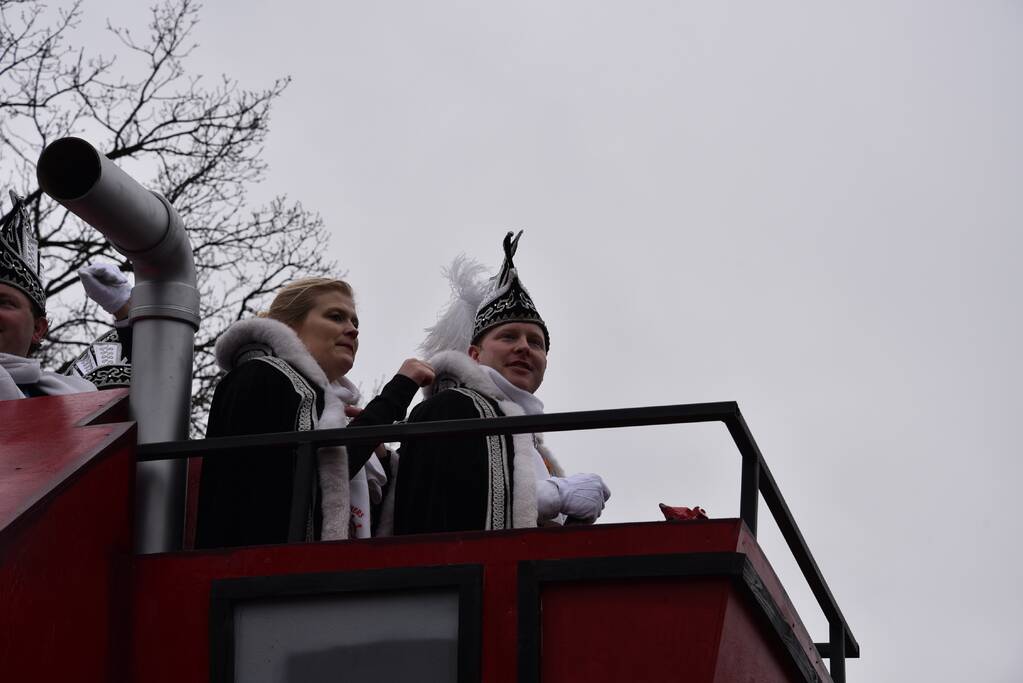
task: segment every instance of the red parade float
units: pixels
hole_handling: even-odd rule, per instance
[[[156,401],[183,401],[176,386],[187,385],[190,367],[137,373],[131,389],[6,401],[0,407],[0,654],[5,680],[155,681],[364,680],[737,682],[742,681],[845,681],[845,660],[860,650],[735,403],[715,403],[412,424],[186,441],[181,408],[165,410]],[[292,443],[307,464],[317,446],[466,434],[535,432],[720,421],[728,428],[742,459],[739,519],[704,519],[700,509],[665,511],[671,521],[410,536],[199,551],[185,549],[185,462],[237,449]],[[81,140],[51,144],[40,161],[41,187],[102,231],[125,218],[102,204],[127,201],[120,194],[89,201],[113,166]],[[827,642],[814,643],[756,540],[757,506],[762,496],[830,624]],[[195,324],[180,264],[169,277],[155,265],[150,260],[149,296],[133,302],[133,323],[169,322],[179,329]],[[129,256],[174,253],[173,237],[129,245],[110,237]],[[136,368],[161,360],[144,342],[133,349]],[[159,197],[150,214],[165,206],[164,224],[174,224],[173,209]]]

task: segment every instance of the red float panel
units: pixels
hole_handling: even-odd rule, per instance
[[[131,679],[141,681],[206,681],[209,674],[209,613],[211,584],[215,579],[351,571],[396,567],[477,564],[484,568],[481,680],[511,683],[518,680],[519,594],[519,562],[593,558],[720,553],[735,553],[738,547],[754,548],[739,520],[706,521],[620,524],[521,531],[450,534],[144,556],[136,560],[132,632],[136,635]],[[744,624],[741,610],[733,614],[734,580],[709,578],[648,579],[619,582],[617,592],[607,588],[616,581],[542,586],[544,643],[543,673],[568,679],[570,667],[559,664],[546,639],[570,631],[575,620],[596,637],[629,642],[614,649],[588,646],[580,640],[568,642],[564,647],[581,647],[593,656],[622,661],[612,655],[633,650],[644,654],[638,660],[659,652],[659,659],[645,669],[650,675],[683,662],[707,678],[670,680],[726,680],[713,676],[720,664],[708,634],[739,633]],[[557,621],[557,605],[577,604],[590,612],[563,612],[564,622]],[[615,611],[614,624],[601,615],[600,601],[606,599]],[[762,623],[756,638],[777,638]],[[772,597],[780,603],[788,599],[768,585]],[[824,681],[830,680],[818,658],[816,662]],[[612,676],[590,680],[623,680]],[[761,555],[755,561],[767,566]]]
[[[690,683],[709,683],[713,681],[722,627],[731,586],[726,578],[686,578],[619,581],[594,581],[548,585],[542,589],[542,680],[546,683],[586,681],[620,681],[660,683],[683,681]]]
[[[211,586],[215,580],[473,564],[482,567],[481,680],[509,683],[538,674],[545,681],[688,681],[701,682],[831,680],[810,638],[756,541],[738,520],[618,524],[519,531],[449,534],[131,557],[135,430],[127,418],[126,391],[0,402],[0,615],[0,656],[5,680],[69,680],[204,681],[209,679]]]
[[[127,428],[123,425],[103,423],[127,421],[127,389],[62,396],[0,401],[0,530],[4,529],[36,503],[68,482],[80,468]]]
[[[134,484],[134,425],[129,423],[80,426],[99,412],[126,401],[124,391],[0,402],[3,413],[0,498],[4,525],[0,532],[0,657],[4,681],[96,681],[125,680],[131,642],[127,628],[130,603],[132,515]]]
[[[755,612],[750,601],[732,591],[728,597],[727,607],[719,641],[718,655],[713,683],[735,683],[741,681],[756,681],[760,683],[781,683],[800,680],[799,673],[785,655],[780,644],[775,638],[765,637],[765,631],[769,626],[763,622],[763,616]],[[831,681],[830,676],[822,667],[818,674],[823,681]]]

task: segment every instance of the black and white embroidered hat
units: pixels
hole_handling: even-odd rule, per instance
[[[11,190],[10,195],[13,201],[13,209],[0,220],[0,283],[12,286],[23,291],[38,308],[40,312],[45,312],[46,297],[39,274],[39,263],[38,244],[28,216],[24,200]]]
[[[129,387],[131,380],[131,367],[130,360],[125,353],[117,329],[111,329],[97,339],[78,356],[67,363],[59,371],[64,375],[81,377],[90,381],[100,390],[115,388]]]
[[[452,288],[452,298],[434,326],[427,329],[427,335],[420,347],[425,357],[429,358],[443,351],[458,351],[463,353],[487,331],[499,325],[511,322],[527,322],[537,324],[544,333],[545,345],[549,349],[550,341],[548,329],[520,279],[512,261],[522,232],[515,236],[510,231],[504,239],[505,260],[497,277],[484,279],[486,268],[477,262],[462,256],[457,257],[445,272]]]
[[[478,342],[485,332],[497,326],[512,322],[524,322],[537,324],[543,330],[546,349],[550,347],[549,332],[533,301],[522,283],[513,262],[519,240],[522,235],[521,231],[516,235],[509,231],[503,240],[504,260],[500,273],[490,281],[491,285],[484,295],[483,299],[476,312],[472,333],[472,343]]]

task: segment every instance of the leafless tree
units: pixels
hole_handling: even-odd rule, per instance
[[[82,10],[80,0],[67,9],[50,10],[35,0],[0,0],[0,184],[27,193],[38,236],[52,327],[42,353],[45,362],[55,365],[75,355],[110,324],[109,316],[85,299],[78,283],[78,268],[96,259],[111,259],[130,267],[99,234],[39,191],[35,177],[35,162],[46,143],[68,135],[82,135],[139,180],[165,195],[180,213],[192,241],[202,299],[203,324],[197,335],[192,415],[193,434],[201,433],[218,372],[212,355],[215,339],[230,323],[253,314],[281,284],[298,276],[325,273],[334,266],[322,256],[327,237],[321,218],[281,195],[263,206],[250,207],[246,190],[265,175],[266,167],[260,156],[269,124],[270,107],[288,85],[288,78],[277,79],[262,90],[245,90],[227,76],[211,81],[187,71],[187,58],[196,47],[189,38],[200,17],[195,0],[169,0],[152,8],[149,29],[142,38],[125,28],[107,26],[120,45],[120,56],[102,56],[71,45]]]

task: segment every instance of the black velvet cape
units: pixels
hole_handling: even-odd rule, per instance
[[[514,452],[511,437],[460,436],[406,441],[401,445],[398,478],[396,483],[394,534],[406,534],[487,529],[488,500],[494,500],[490,486],[501,487],[497,497],[505,501],[503,528],[511,528],[512,490]],[[408,422],[417,422],[479,418],[484,417],[476,401],[486,401],[498,417],[503,415],[495,401],[476,392],[474,398],[458,390],[447,389],[422,402],[412,410]],[[501,448],[500,460],[494,457],[492,449]],[[503,468],[503,473],[489,470],[494,466]]]
[[[282,543],[287,542],[296,455],[293,448],[269,448],[207,458],[202,467],[195,547],[206,548]],[[227,374],[217,386],[211,405],[207,431],[207,437],[300,431],[302,400],[291,379],[271,364],[254,359],[243,363]],[[413,380],[397,374],[350,424],[351,426],[388,424],[404,418],[406,410],[419,387]],[[372,454],[373,445],[347,446],[350,478],[361,469]],[[324,408],[324,391],[313,382],[305,380],[315,397],[314,413],[319,416]],[[319,505],[314,505],[314,531],[318,539],[321,521]]]

